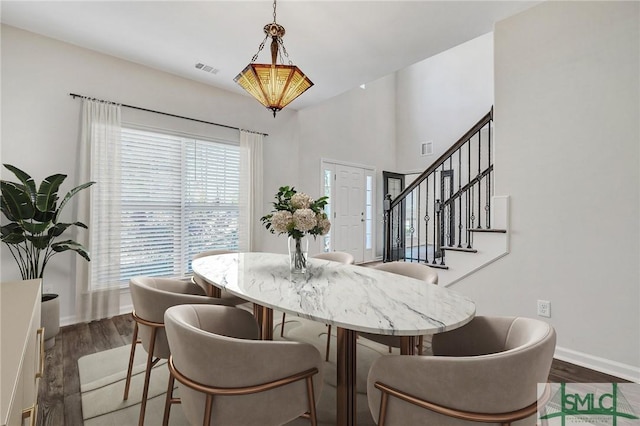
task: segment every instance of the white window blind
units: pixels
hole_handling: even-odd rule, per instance
[[[131,277],[140,275],[176,277],[191,273],[191,260],[195,254],[206,250],[219,249],[238,250],[239,190],[239,167],[240,155],[238,145],[231,142],[200,140],[193,138],[123,127],[121,153],[121,203],[120,246],[112,248],[120,251],[120,265],[111,265],[107,275],[118,278],[124,286]]]

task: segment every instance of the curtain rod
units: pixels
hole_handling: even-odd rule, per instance
[[[72,93],[68,94],[74,98],[84,98],[97,101],[120,105],[120,106],[128,108],[159,114],[182,119],[193,121],[236,130],[247,130],[245,129],[241,129],[237,127],[216,123],[188,117],[173,114],[139,107],[125,104],[120,104],[115,102],[98,99]],[[250,132],[263,135],[264,136],[268,136],[268,134],[260,132],[248,131]]]

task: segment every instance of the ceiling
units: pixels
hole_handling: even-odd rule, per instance
[[[273,4],[269,1],[9,1],[1,0],[0,19],[3,23],[237,93],[249,95],[232,80],[250,61],[264,38],[263,26],[273,21]],[[321,1],[281,0],[277,5],[277,22],[287,28],[283,40],[291,60],[316,84],[287,108],[302,109],[389,74],[493,30],[494,23],[541,2],[538,1]],[[256,62],[270,63],[268,42]],[[216,74],[205,72],[194,67],[199,62],[219,70]]]

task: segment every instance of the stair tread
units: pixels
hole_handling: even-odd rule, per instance
[[[434,264],[430,261],[424,261],[424,259],[410,258],[403,258],[405,259],[400,259],[400,261],[404,261],[406,262],[423,264],[430,267],[434,268],[443,269],[448,269],[450,268],[446,265],[441,265],[438,263]],[[438,256],[437,260],[438,262],[440,258]]]
[[[492,229],[476,228],[472,228],[468,230],[471,232],[476,232],[495,233],[505,233],[508,231],[505,229]]]
[[[459,247],[453,246],[444,246],[440,248],[443,250],[456,251],[460,252],[477,253],[477,250],[472,248]]]
[[[428,266],[433,268],[442,269],[448,269],[450,268],[446,265],[435,264],[429,263],[424,263]]]

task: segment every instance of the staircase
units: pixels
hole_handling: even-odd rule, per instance
[[[504,196],[497,197],[493,193],[492,177],[493,179],[492,138],[493,111],[492,109],[394,199],[387,194],[384,205],[384,262],[400,260],[424,263],[438,269],[439,285],[450,285],[474,272],[508,253],[508,236],[509,198]]]

